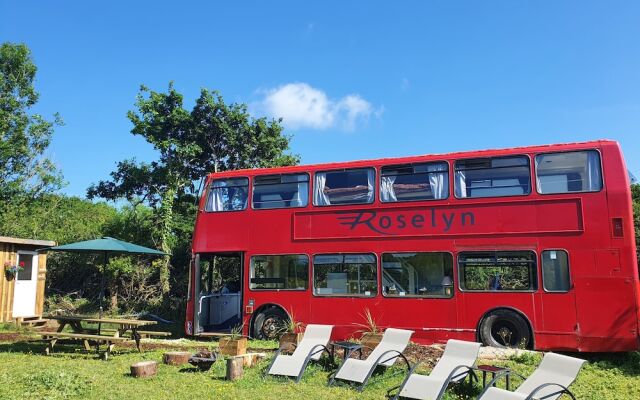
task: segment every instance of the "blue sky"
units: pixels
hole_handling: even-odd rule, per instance
[[[89,184],[106,178],[121,159],[153,160],[154,151],[142,138],[131,135],[126,112],[132,109],[140,83],[162,91],[172,79],[186,98],[189,109],[202,86],[220,90],[227,101],[248,103],[255,115],[283,116],[293,151],[301,155],[303,163],[311,163],[610,138],[621,142],[630,171],[640,177],[640,1],[421,1],[281,2],[163,2],[159,1],[57,2],[0,0],[0,41],[24,42],[31,48],[38,68],[37,88],[42,95],[36,111],[47,116],[59,111],[67,125],[57,129],[50,153],[70,183],[63,191],[83,197]]]

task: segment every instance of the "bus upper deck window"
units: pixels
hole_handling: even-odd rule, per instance
[[[445,199],[449,196],[448,164],[445,162],[436,162],[432,163],[388,166],[382,168],[381,172],[380,193],[380,199],[384,202],[409,201]]]
[[[319,206],[351,204],[363,204],[372,203],[374,199],[374,190],[375,172],[373,168],[364,168],[360,169],[356,169],[320,172],[315,173],[314,192],[314,205]]]
[[[205,205],[205,211],[212,212],[232,211],[243,210],[247,208],[248,188],[248,178],[234,178],[232,179],[227,179],[215,180],[211,183],[207,198]]]
[[[510,156],[506,157],[485,158],[458,160],[455,164],[455,193],[457,198],[471,198],[529,195],[531,190],[530,179],[529,159],[525,156]]]
[[[599,153],[593,149],[586,151],[579,151],[558,153],[538,154],[535,159],[536,169],[537,191],[542,194],[598,191],[602,189],[602,179]]]
[[[254,181],[252,203],[253,209],[266,209],[285,208],[304,207],[308,205],[309,177],[307,174],[292,174],[288,175],[275,175],[255,176]]]

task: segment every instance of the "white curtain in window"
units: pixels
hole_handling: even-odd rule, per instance
[[[211,212],[224,211],[224,200],[222,194],[222,188],[211,188],[209,194],[205,208],[206,210]]]
[[[538,172],[539,170],[539,164],[541,160],[544,156],[540,155],[539,155],[535,157],[535,168],[536,174],[535,172],[536,181],[536,185],[538,189],[539,193],[544,193],[544,189]]]
[[[448,168],[446,164],[434,164],[428,166],[428,173],[429,181],[433,195],[434,199],[445,199],[448,195],[448,186],[447,175],[445,172]]]
[[[374,200],[374,193],[375,175],[375,171],[372,169],[368,169],[367,172],[368,187],[367,200],[368,203],[372,203]]]
[[[393,202],[397,201],[397,199],[394,188],[394,183],[396,179],[396,176],[381,176],[381,189],[380,193],[381,201],[386,202]]]
[[[308,186],[307,182],[299,182],[297,185],[297,191],[293,197],[291,201],[291,207],[305,207],[308,203]]]
[[[583,190],[594,191],[598,191],[601,189],[601,185],[602,181],[600,168],[599,155],[596,151],[587,151],[587,168],[588,182],[586,182],[586,187],[583,188]]]
[[[455,189],[456,197],[461,198],[467,198],[466,181],[465,172],[463,171],[456,171],[455,174]]]
[[[328,197],[325,193],[326,179],[326,173],[315,173],[315,180],[313,201],[315,205],[331,205],[330,201]]]

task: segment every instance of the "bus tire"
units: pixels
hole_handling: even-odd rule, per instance
[[[253,325],[253,329],[252,336],[257,339],[264,340],[273,340],[277,339],[278,335],[287,319],[286,315],[282,310],[277,307],[271,307],[260,312],[255,318]]]
[[[529,348],[531,341],[531,332],[527,323],[523,317],[514,311],[505,309],[500,309],[491,312],[482,320],[479,334],[481,342],[487,346],[503,348]]]

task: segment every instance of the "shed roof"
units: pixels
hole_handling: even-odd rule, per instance
[[[44,240],[26,239],[0,236],[0,243],[23,244],[23,245],[46,246],[56,246],[56,241]]]

